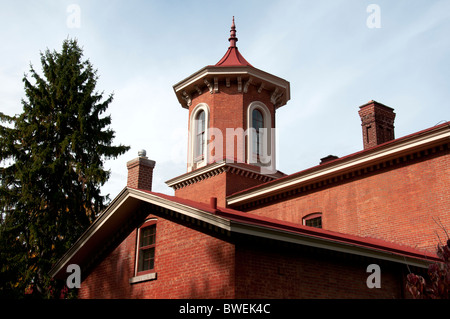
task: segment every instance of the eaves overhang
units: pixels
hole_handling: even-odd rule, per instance
[[[207,90],[212,94],[219,92],[219,82],[224,83],[228,81],[237,81],[244,86],[247,82],[257,86],[261,89],[268,90],[271,94],[274,104],[277,108],[286,104],[290,99],[290,86],[289,82],[281,78],[251,66],[214,66],[210,65],[203,68],[181,81],[174,85],[173,88],[179,102],[183,108],[189,108],[189,98],[195,94],[201,94]]]
[[[231,217],[231,232],[253,236],[316,248],[331,251],[371,258],[422,268],[427,268],[432,263],[441,261],[437,256],[405,246],[397,245],[368,238],[361,238],[344,234],[335,233],[324,230],[306,229],[305,228],[309,226],[294,225],[288,226],[284,223],[280,224],[268,225],[258,222],[235,220]]]
[[[419,267],[427,267],[430,263],[439,261],[437,256],[408,247],[369,238],[363,238],[281,221],[225,208],[213,207],[209,205],[175,197],[132,188],[125,188],[67,252],[53,267],[49,275],[55,278],[64,279],[67,275],[66,270],[68,265],[75,264],[82,265],[87,263],[98,254],[105,242],[115,235],[118,231],[138,210],[142,203],[152,204],[163,209],[200,221],[217,229],[221,229],[229,234],[242,234],[286,242],[356,255],[376,258]]]
[[[166,181],[166,184],[173,189],[177,189],[197,182],[225,172],[242,173],[248,176],[253,176],[258,179],[264,181],[268,181],[273,180],[285,175],[281,172],[277,172],[273,174],[262,174],[260,167],[244,163],[236,163],[232,160],[228,161],[224,160],[212,163],[200,168],[186,173]]]
[[[66,276],[66,269],[67,265],[74,264],[80,265],[85,263],[91,256],[95,255],[102,250],[104,245],[113,238],[120,228],[133,218],[138,211],[140,206],[144,203],[152,204],[172,212],[193,218],[226,231],[230,231],[230,224],[228,219],[213,214],[214,210],[210,209],[207,205],[198,204],[197,207],[168,199],[162,194],[158,194],[146,191],[125,187],[119,194],[103,212],[98,217],[56,264],[52,268],[49,274],[53,277],[60,278]]]

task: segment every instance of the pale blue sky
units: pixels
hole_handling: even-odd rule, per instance
[[[178,104],[172,86],[201,68],[218,62],[227,49],[231,18],[235,15],[239,50],[253,66],[288,80],[291,85],[291,100],[277,112],[278,143],[277,147],[278,169],[289,174],[317,165],[322,157],[330,154],[344,156],[362,149],[362,136],[357,107],[373,99],[394,108],[396,113],[396,138],[436,125],[440,121],[449,120],[450,82],[450,1],[409,0],[401,1],[328,0],[254,1],[141,1],[137,0],[6,1],[0,2],[0,110],[9,115],[21,113],[20,99],[24,96],[22,79],[31,64],[40,69],[39,53],[47,48],[59,50],[64,39],[76,37],[99,74],[98,90],[116,94],[109,110],[113,120],[112,127],[116,132],[116,142],[130,145],[132,150],[115,160],[107,162],[107,168],[112,170],[112,177],[102,190],[114,198],[126,184],[126,162],[136,157],[139,149],[145,148],[149,157],[156,161],[154,176],[154,191],[173,194],[164,181],[186,172],[187,136],[187,111]],[[369,28],[366,22],[371,13],[366,10],[371,3],[380,7],[381,28]],[[69,21],[72,13],[67,11],[73,3],[80,9],[79,27],[71,28]]]

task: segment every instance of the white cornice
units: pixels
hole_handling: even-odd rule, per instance
[[[166,199],[147,192],[134,189],[129,189],[130,196],[148,203],[156,205],[167,209],[171,211],[185,215],[207,223],[225,230],[230,231],[230,221],[227,219],[204,211],[185,204],[180,203]]]
[[[191,217],[229,232],[230,230],[230,220],[213,214],[205,210],[199,209],[160,197],[150,193],[130,188],[125,188],[113,201],[107,208],[81,236],[51,270],[49,274],[53,277],[61,274],[65,272],[64,266],[69,263],[79,263],[81,259],[88,254],[92,254],[104,247],[96,247],[96,245],[101,245],[104,241],[113,236],[117,229],[132,217],[141,203],[143,202],[156,205],[182,215]]]
[[[289,82],[281,78],[266,72],[253,67],[246,66],[226,67],[206,66],[190,76],[174,85],[173,87],[176,92],[180,91],[196,82],[201,82],[202,79],[207,76],[216,76],[245,75],[254,76],[267,82],[277,86],[283,87],[287,89],[289,86]]]
[[[253,169],[246,166],[248,164],[241,165],[233,162],[229,163],[225,161],[216,162],[190,172],[174,178],[170,180],[166,181],[166,183],[169,187],[176,188],[181,185],[194,183],[197,181],[229,171],[236,172],[244,172],[254,174],[255,178],[261,179],[265,182],[275,179],[280,178],[280,175],[269,175],[260,173],[257,168]]]
[[[178,184],[184,181],[191,179],[195,179],[195,178],[203,175],[208,172],[214,171],[215,170],[219,170],[224,168],[226,163],[224,162],[217,162],[197,169],[188,173],[181,175],[167,181],[166,180],[166,184],[170,187],[173,187]]]
[[[232,66],[228,67],[216,66],[206,66],[190,76],[174,85],[173,88],[180,102],[184,107],[188,106],[183,103],[184,92],[197,91],[199,86],[203,86],[205,78],[209,77],[213,78],[216,84],[215,92],[218,90],[217,85],[217,81],[220,79],[228,81],[231,76],[240,77],[244,76],[252,79],[252,83],[258,83],[258,87],[264,87],[264,89],[270,90],[276,92],[283,91],[283,102],[277,107],[279,107],[287,103],[290,98],[290,85],[288,81],[256,68],[248,66]]]
[[[265,185],[244,191],[227,197],[227,205],[236,205],[241,204],[282,192],[290,189],[298,187],[306,183],[315,182],[362,168],[395,158],[416,152],[440,143],[446,143],[450,142],[450,126],[444,125],[414,135],[396,140],[379,147],[342,158],[325,165],[316,167],[316,169],[307,170],[303,173],[293,174]]]

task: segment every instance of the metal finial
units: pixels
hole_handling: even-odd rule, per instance
[[[236,47],[236,43],[238,40],[238,38],[236,36],[236,28],[235,23],[234,16],[233,16],[231,28],[230,32],[230,36],[229,40],[230,42],[230,47]]]
[[[142,149],[140,151],[139,149],[138,156],[141,157],[146,157],[146,150]]]

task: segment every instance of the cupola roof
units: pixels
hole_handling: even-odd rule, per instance
[[[233,18],[229,39],[230,45],[227,51],[221,60],[216,65],[208,65],[173,86],[177,98],[183,108],[189,108],[192,102],[193,97],[202,95],[206,88],[211,94],[220,93],[219,84],[228,86],[232,82],[237,83],[236,87],[238,92],[246,93],[249,85],[256,86],[259,93],[264,90],[270,92],[271,96],[271,102],[277,108],[285,105],[290,98],[290,85],[288,81],[254,67],[240,54],[236,45],[237,40],[235,23]]]
[[[241,55],[235,43],[239,40],[236,36],[236,28],[234,19],[234,15],[231,26],[229,42],[230,42],[230,46],[225,54],[222,58],[215,66],[253,66]]]

